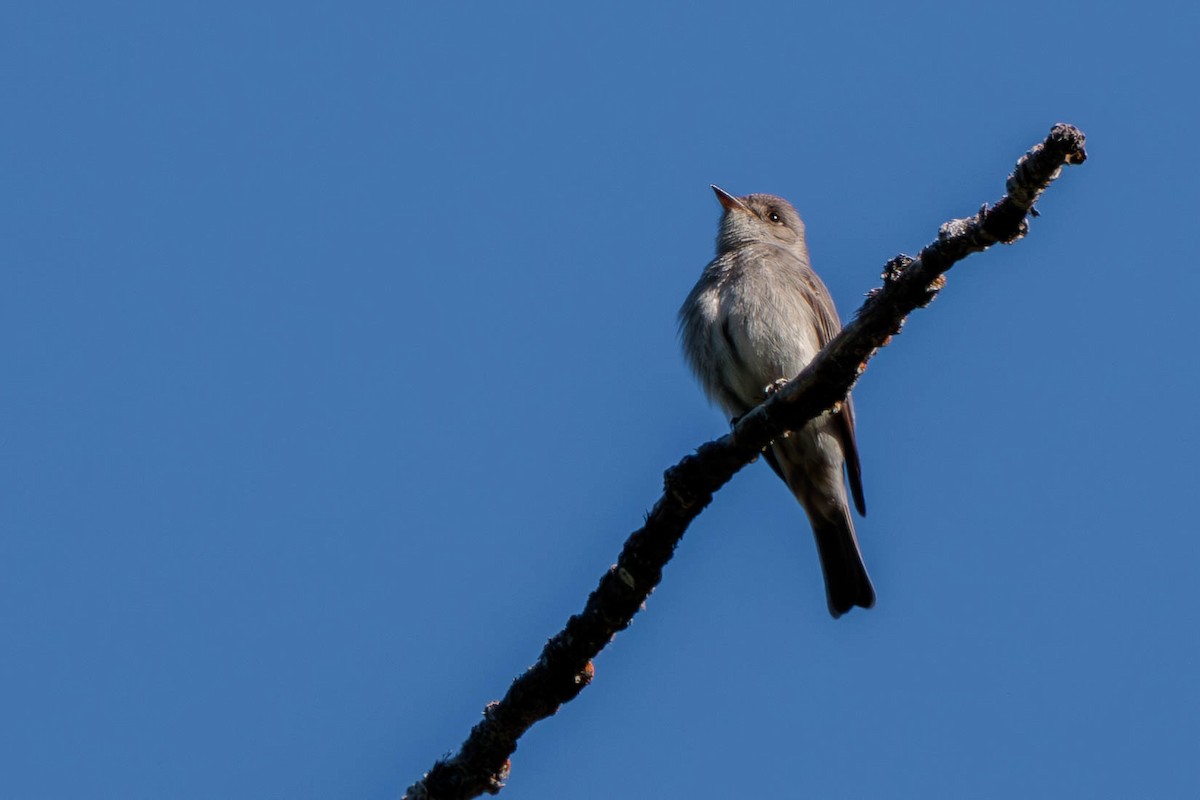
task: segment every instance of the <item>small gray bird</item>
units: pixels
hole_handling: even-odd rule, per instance
[[[709,263],[679,311],[680,331],[685,356],[708,396],[735,419],[761,403],[780,381],[794,378],[842,328],[829,291],[810,266],[803,223],[792,205],[775,195],[755,194],[737,198],[713,185],[723,211],[716,243],[716,257]],[[856,540],[843,477],[844,465],[857,510],[865,515],[852,402],[848,396],[835,413],[828,412],[772,443],[763,455],[806,511],[813,530],[824,575],[829,610],[835,619],[855,605],[870,609],[876,598]]]

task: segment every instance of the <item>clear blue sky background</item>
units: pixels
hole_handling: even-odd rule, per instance
[[[644,613],[597,660],[594,684],[521,741],[505,797],[791,797],[856,798],[1195,797],[1200,788],[1197,483],[1200,386],[1195,350],[1197,185],[1196,4],[1148,2],[1124,9],[1052,1],[1020,4],[839,3],[809,4],[22,3],[0,14],[0,798],[392,798],[450,750],[583,601],[659,493],[663,469],[726,428],[680,362],[674,313],[711,253],[719,208],[707,186],[786,195],[807,219],[813,259],[847,318],[896,252],[915,253],[943,223],[998,198],[1015,159],[1061,120],[1087,131],[1091,159],[1051,189],[1027,240],[971,258],[871,367],[856,390],[869,516],[858,525],[879,605],[834,622],[827,616],[812,539],[800,509],[761,463],[739,474],[690,530]]]

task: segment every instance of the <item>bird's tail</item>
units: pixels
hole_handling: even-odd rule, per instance
[[[833,520],[825,519],[816,514],[810,516],[824,577],[828,604],[831,614],[835,619],[855,606],[870,608],[875,604],[875,593],[858,546],[848,509],[842,506],[843,514],[835,514]]]

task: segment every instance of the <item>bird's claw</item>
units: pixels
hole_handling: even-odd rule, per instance
[[[763,392],[766,399],[768,399],[789,383],[788,378],[780,378],[763,388]],[[790,432],[784,431],[779,438],[785,439],[789,437]]]
[[[763,391],[765,398],[769,398],[789,383],[788,378],[780,378],[764,387]]]

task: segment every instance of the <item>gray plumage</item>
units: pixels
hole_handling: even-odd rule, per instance
[[[777,380],[794,378],[842,327],[827,288],[810,266],[803,224],[796,210],[784,199],[759,193],[737,198],[713,186],[724,209],[717,239],[717,252],[680,309],[680,331],[685,356],[709,398],[735,419],[761,403]],[[830,613],[836,618],[854,606],[873,607],[875,596],[854,533],[843,475],[845,469],[859,514],[866,514],[855,438],[853,407],[849,396],[836,414],[828,412],[773,443],[763,454],[806,511],[813,529],[824,576]]]

